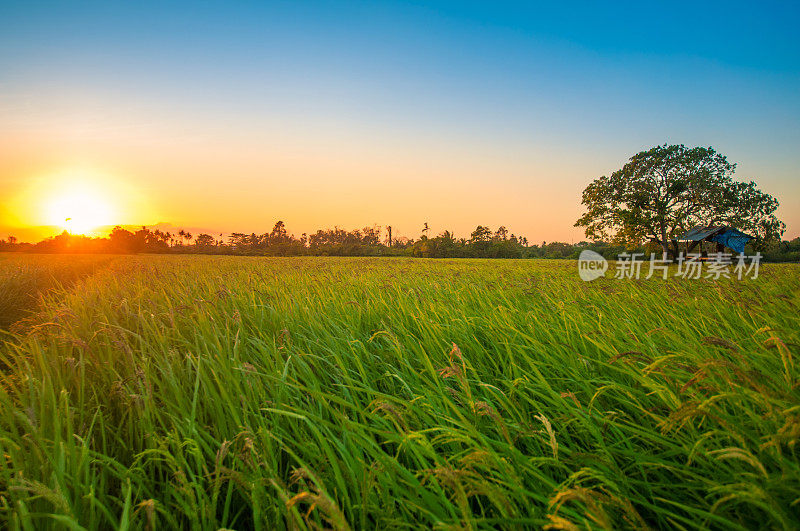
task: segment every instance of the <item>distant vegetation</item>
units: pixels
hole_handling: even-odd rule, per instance
[[[340,228],[320,230],[310,235],[306,234],[296,237],[288,232],[283,222],[278,221],[269,233],[232,233],[226,238],[205,234],[193,235],[182,230],[174,234],[145,227],[132,232],[117,226],[107,238],[93,238],[65,233],[34,244],[0,240],[0,251],[15,251],[45,253],[101,253],[116,254],[157,253],[271,256],[399,256],[433,258],[535,258],[576,259],[583,249],[592,249],[608,259],[614,259],[623,252],[661,253],[661,247],[654,243],[631,247],[621,242],[583,241],[577,243],[553,242],[530,243],[525,237],[512,234],[504,227],[495,230],[479,225],[468,238],[458,238],[448,231],[429,238],[426,228],[417,240],[402,237],[389,240],[388,232],[377,226],[348,231]],[[765,261],[800,262],[800,237],[790,241],[770,241],[760,248]],[[749,255],[756,251],[750,244],[746,250]]]

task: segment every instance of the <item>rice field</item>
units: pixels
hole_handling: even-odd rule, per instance
[[[763,265],[756,280],[617,280],[607,277],[589,283],[579,280],[575,261],[558,261],[199,257],[195,256],[70,257],[0,256],[1,315],[16,321],[0,334],[0,526],[15,529],[409,529],[588,529],[788,529],[800,527],[800,359],[800,269],[795,265]]]

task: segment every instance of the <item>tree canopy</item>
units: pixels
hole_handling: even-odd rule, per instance
[[[636,246],[648,241],[659,244],[665,253],[670,250],[678,252],[674,239],[694,225],[731,225],[755,237],[755,247],[762,247],[768,243],[780,239],[785,229],[785,224],[774,215],[780,203],[774,197],[759,190],[754,182],[740,182],[733,179],[736,166],[712,148],[664,144],[636,154],[619,170],[595,180],[583,191],[582,203],[587,209],[574,226],[584,227],[586,236],[593,239],[610,239],[621,244]]]

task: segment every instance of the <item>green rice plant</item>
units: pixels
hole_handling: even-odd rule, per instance
[[[71,286],[82,278],[92,273],[111,258],[93,255],[46,256],[27,255],[0,253],[0,330],[8,329],[12,324],[25,318],[36,308],[39,296],[47,291]]]
[[[795,528],[800,520],[800,397],[798,367],[800,282],[796,265],[768,265],[756,280],[579,280],[574,262],[544,261],[131,256],[110,259],[76,284],[44,292],[35,317],[0,348],[4,368],[0,390],[0,519],[10,528],[382,529],[429,527],[454,529]]]

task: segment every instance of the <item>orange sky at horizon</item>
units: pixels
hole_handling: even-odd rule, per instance
[[[0,211],[0,238],[12,234],[23,240],[47,237],[65,230],[41,213],[42,204],[72,185],[93,186],[113,204],[114,217],[107,225],[167,225],[216,233],[269,231],[276,220],[282,220],[295,235],[335,226],[351,229],[374,225],[392,225],[396,236],[418,237],[425,221],[435,233],[450,230],[466,238],[476,225],[504,226],[532,241],[579,240],[582,233],[571,226],[580,213],[579,194],[587,182],[582,165],[559,164],[562,154],[520,161],[513,153],[483,147],[465,137],[447,142],[413,142],[410,138],[396,139],[389,145],[361,138],[310,138],[307,131],[297,131],[292,138],[265,135],[235,138],[164,131],[155,134],[152,127],[138,134],[108,125],[81,130],[31,131],[23,138],[0,135],[0,180],[3,196],[12,198]],[[572,174],[559,178],[560,184],[541,194],[541,184],[550,181],[547,175],[567,172]],[[154,138],[170,138],[167,148],[157,145]]]
[[[184,228],[194,233],[267,232],[280,219],[295,236],[334,226],[351,229],[374,225],[393,226],[394,235],[417,238],[426,221],[435,235],[447,229],[467,238],[476,225],[505,226],[513,233],[526,236],[532,244],[547,241],[577,242],[585,238],[580,229],[572,227],[581,212],[580,193],[590,181],[621,166],[627,157],[592,173],[589,162],[565,160],[566,153],[522,161],[495,151],[448,146],[405,145],[398,161],[378,145],[368,150],[348,150],[343,146],[302,145],[255,139],[222,152],[212,148],[217,139],[204,140],[187,136],[172,144],[168,153],[148,151],[147,143],[124,142],[126,148],[93,146],[100,155],[87,156],[88,149],[50,149],[42,140],[13,143],[4,137],[0,153],[0,181],[3,197],[12,198],[0,205],[0,238],[14,235],[21,241],[34,241],[61,233],[66,227],[47,218],[46,206],[75,185],[95,190],[111,210],[111,217],[89,235],[104,236],[114,225],[159,227],[165,230]],[[795,237],[797,220],[784,218],[790,229],[784,237]],[[91,166],[85,160],[100,161]]]
[[[103,226],[168,226],[212,233],[267,232],[278,219],[295,235],[337,226],[348,229],[392,225],[395,236],[417,237],[426,221],[435,235],[447,229],[464,238],[479,224],[496,228],[501,224],[535,244],[544,241],[578,242],[584,238],[582,231],[572,226],[581,213],[580,193],[590,181],[622,166],[631,154],[650,145],[637,146],[629,153],[608,153],[600,146],[575,154],[553,142],[542,141],[539,149],[528,149],[523,138],[486,144],[478,134],[434,131],[424,139],[400,128],[378,131],[360,125],[319,127],[319,122],[267,129],[245,122],[219,124],[204,122],[192,116],[161,116],[160,122],[142,122],[142,115],[133,110],[105,115],[95,111],[93,120],[27,116],[0,131],[0,194],[7,199],[0,204],[0,237],[15,236],[22,241],[34,241],[63,232],[64,227],[47,218],[46,205],[76,186],[92,189],[107,202],[112,215]],[[770,179],[756,179],[760,187],[785,202],[778,214],[787,222],[787,238],[798,236],[800,214],[783,200],[795,186],[786,172],[778,169]],[[748,164],[740,164],[735,178],[751,179]]]

